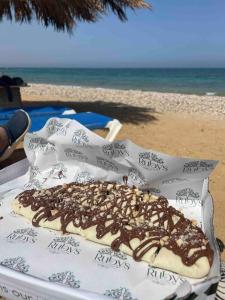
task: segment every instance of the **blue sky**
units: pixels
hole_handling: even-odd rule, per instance
[[[0,24],[0,67],[118,67],[225,67],[225,0],[152,0],[153,10],[149,11],[128,12],[129,21],[124,24],[111,14],[94,24],[79,23],[72,36],[65,33],[56,32],[50,27],[46,29],[35,22],[30,25],[21,25],[9,22],[5,20]]]

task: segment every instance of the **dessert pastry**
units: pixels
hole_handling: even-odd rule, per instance
[[[188,277],[201,278],[208,274],[213,257],[213,252],[202,230],[180,212],[168,204],[168,200],[163,197],[158,197],[142,191],[135,187],[108,182],[95,182],[83,184],[72,183],[41,190],[27,190],[18,195],[13,202],[13,208],[16,213],[22,215],[31,221],[34,226],[39,226],[70,233],[78,234],[91,241],[110,246],[115,251],[121,251],[132,256],[137,261],[143,260],[153,266],[169,270]]]

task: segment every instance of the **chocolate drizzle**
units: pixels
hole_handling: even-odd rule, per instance
[[[183,263],[188,266],[192,265],[201,257],[206,256],[211,266],[213,254],[207,239],[201,229],[193,224],[190,220],[186,219],[182,213],[169,205],[167,199],[163,197],[156,197],[148,193],[144,193],[135,187],[131,188],[126,185],[121,185],[109,182],[97,182],[93,183],[79,184],[76,183],[66,184],[43,190],[27,190],[16,197],[23,207],[30,207],[32,211],[36,212],[31,223],[35,226],[39,226],[41,221],[51,221],[60,218],[62,232],[66,234],[69,223],[76,227],[86,229],[96,225],[96,238],[100,239],[110,232],[115,238],[111,244],[111,248],[116,251],[119,251],[121,245],[125,245],[132,251],[134,259],[140,261],[149,250],[153,250],[155,256],[159,253],[161,248],[165,247],[181,257]]]

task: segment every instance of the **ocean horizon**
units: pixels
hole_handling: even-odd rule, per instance
[[[0,67],[0,75],[6,75],[14,77],[22,77],[25,82],[30,83],[50,84],[59,85],[71,85],[83,87],[105,88],[116,89],[149,91],[175,93],[205,95],[225,95],[225,68],[62,68],[52,68],[6,68]]]

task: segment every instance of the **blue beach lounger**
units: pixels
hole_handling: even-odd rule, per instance
[[[30,133],[31,132],[37,131],[43,127],[49,118],[54,117],[63,118],[67,118],[75,120],[79,122],[83,125],[92,130],[97,129],[102,129],[106,128],[110,130],[106,137],[106,140],[113,141],[122,127],[122,125],[117,119],[113,119],[104,115],[95,113],[89,112],[76,113],[73,109],[69,109],[66,107],[49,106],[47,107],[29,107],[23,108],[29,115],[32,121],[32,125],[30,129]],[[8,121],[10,117],[14,114],[17,109],[15,108],[11,108],[7,109],[0,109],[0,125]]]

